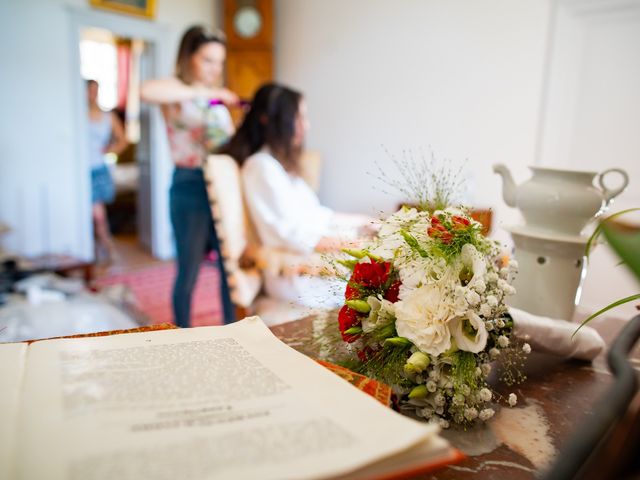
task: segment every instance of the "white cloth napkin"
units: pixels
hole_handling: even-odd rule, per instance
[[[597,357],[604,348],[606,344],[599,333],[591,327],[587,326],[582,327],[572,339],[572,336],[579,325],[568,321],[535,315],[509,306],[509,312],[514,321],[514,335],[528,342],[534,351],[549,353],[564,357],[590,361]]]

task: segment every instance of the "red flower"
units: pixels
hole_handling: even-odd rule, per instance
[[[427,234],[431,237],[435,239],[440,239],[443,243],[448,244],[452,243],[453,236],[442,224],[438,223],[437,224],[433,224],[433,226],[427,229]]]
[[[373,261],[370,263],[360,263],[356,264],[350,281],[358,285],[369,288],[380,288],[385,284],[389,277],[391,266],[390,262],[379,262]]]
[[[458,216],[452,216],[453,226],[454,229],[463,229],[470,225],[470,221],[466,218]]]
[[[394,281],[385,293],[384,296],[385,299],[393,303],[397,302],[399,298],[399,289],[401,285],[401,281],[399,280]]]
[[[358,358],[363,362],[365,362],[372,358],[375,355],[376,351],[372,348],[370,346],[366,346],[363,350],[358,351],[357,354]]]
[[[463,225],[466,226],[470,225],[470,221],[467,219],[463,217],[457,216],[452,216],[452,220],[454,223],[458,223]]]
[[[356,310],[350,308],[345,304],[341,309],[338,315],[339,329],[341,333],[343,340],[348,343],[351,343],[359,338],[359,335],[345,334],[345,331],[353,327],[361,325],[361,320]]]
[[[345,299],[348,300],[358,299],[362,296],[361,295],[360,289],[348,283],[345,292]]]

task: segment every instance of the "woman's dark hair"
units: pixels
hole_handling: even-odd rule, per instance
[[[193,78],[190,61],[192,57],[202,45],[209,43],[218,43],[226,47],[226,37],[221,31],[212,31],[206,27],[197,25],[191,27],[183,34],[178,51],[175,74],[179,79],[188,84],[192,83]]]
[[[302,94],[284,86],[272,83],[264,85],[258,89],[242,122],[235,134],[226,145],[221,147],[220,153],[230,154],[240,165],[251,155],[267,145],[274,156],[289,173],[299,173],[299,160],[302,146],[293,146],[293,139],[295,132],[295,125]]]

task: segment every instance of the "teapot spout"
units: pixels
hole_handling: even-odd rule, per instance
[[[516,207],[516,185],[511,174],[510,170],[503,164],[494,164],[493,167],[493,171],[501,176],[503,181],[503,198],[506,204],[511,207]]]

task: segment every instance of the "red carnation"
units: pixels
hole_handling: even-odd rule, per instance
[[[345,299],[348,300],[358,299],[362,296],[361,295],[360,289],[348,283],[345,290]]]
[[[427,234],[431,237],[435,239],[440,239],[443,243],[447,244],[451,243],[453,239],[453,235],[441,224],[435,224],[435,225],[427,229]]]
[[[348,343],[351,343],[359,338],[359,335],[345,334],[345,331],[353,327],[361,325],[361,321],[357,311],[351,308],[346,305],[344,305],[339,312],[338,317],[339,327],[343,340]]]
[[[389,262],[379,262],[373,261],[370,263],[360,263],[356,264],[351,278],[351,282],[364,287],[371,288],[379,288],[387,282],[390,273],[391,265]]]
[[[454,224],[454,228],[459,229],[465,228],[466,227],[470,225],[470,221],[467,219],[463,217],[457,216],[452,216],[452,220]]]
[[[399,298],[399,289],[402,283],[398,280],[394,281],[385,293],[384,296],[385,299],[393,303],[397,302]]]

